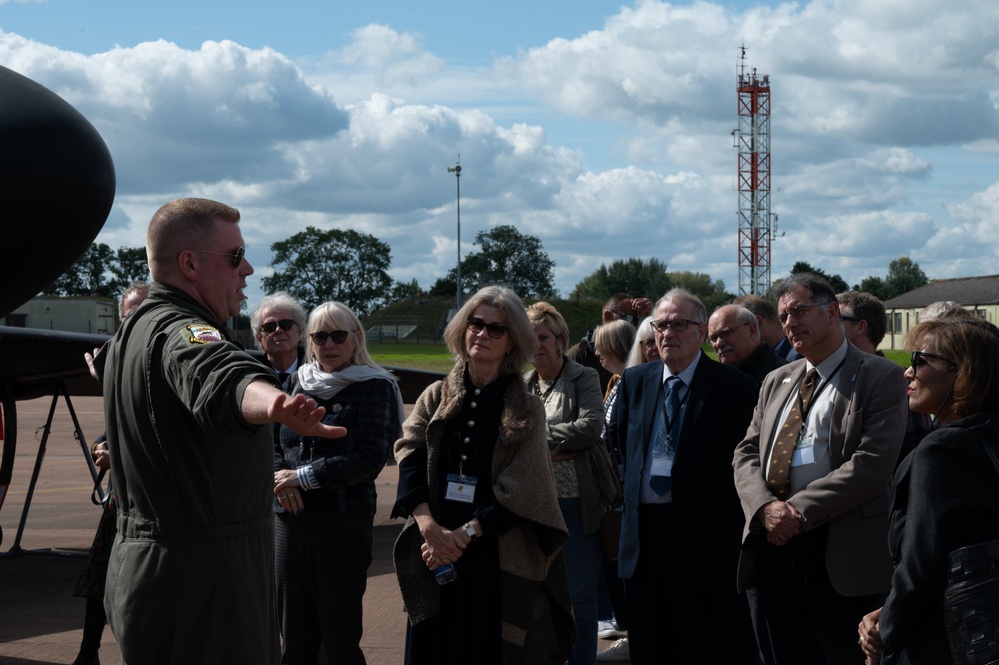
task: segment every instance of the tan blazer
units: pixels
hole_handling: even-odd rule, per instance
[[[802,514],[804,531],[829,523],[826,557],[827,570],[833,588],[845,597],[886,593],[890,588],[892,565],[887,546],[888,512],[892,474],[907,424],[906,381],[901,367],[887,359],[864,353],[850,343],[838,382],[839,390],[835,395],[829,446],[832,470],[787,499]],[[767,488],[763,471],[782,408],[807,371],[804,358],[772,371],[764,381],[752,422],[734,456],[735,481],[746,521],[738,573],[739,590],[753,585],[756,554],[764,536],[755,515],[762,506],[777,499]]]

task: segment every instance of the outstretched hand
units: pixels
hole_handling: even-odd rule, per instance
[[[318,405],[316,401],[301,394],[291,396],[284,393],[277,393],[268,407],[267,412],[268,419],[273,422],[281,423],[296,433],[305,436],[318,436],[326,438],[341,438],[347,434],[346,428],[337,426],[327,425],[321,422],[326,413],[326,409]]]

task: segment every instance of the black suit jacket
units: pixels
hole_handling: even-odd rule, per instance
[[[681,567],[711,588],[734,587],[742,528],[742,517],[731,468],[734,447],[741,441],[751,420],[758,392],[755,380],[739,370],[713,361],[702,353],[689,390],[686,409],[672,469],[672,493],[674,534]],[[624,506],[619,561],[619,574],[626,579],[632,576],[639,557],[638,506],[648,444],[653,430],[657,401],[662,398],[661,388],[663,367],[662,362],[651,362],[626,370],[622,376],[614,412],[608,431],[621,452],[624,466]]]

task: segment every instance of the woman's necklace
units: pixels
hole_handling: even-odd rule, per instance
[[[567,363],[564,357],[562,359],[562,364],[559,371],[549,385],[547,389],[542,392],[540,388],[541,378],[538,374],[538,383],[536,387],[536,392],[540,397],[542,401],[546,403],[549,397],[555,388],[564,370]]]

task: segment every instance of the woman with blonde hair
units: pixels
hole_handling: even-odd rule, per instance
[[[385,465],[393,442],[399,437],[404,416],[402,398],[394,376],[374,363],[366,348],[364,330],[354,313],[343,303],[329,301],[315,308],[309,316],[307,327],[309,361],[290,376],[285,388],[293,394],[304,393],[327,409],[322,422],[347,428],[346,436],[339,439],[304,437],[283,426],[275,426],[275,564],[279,617],[283,641],[282,663],[316,663],[321,644],[330,663],[365,663],[360,644],[362,633],[362,600],[372,556],[373,521],[376,510],[375,480]]]
[[[547,302],[537,302],[526,310],[536,336],[536,349],[532,363],[535,370],[525,375],[529,390],[540,397],[544,405],[547,427],[547,442],[558,495],[558,505],[569,531],[569,539],[565,549],[567,572],[578,638],[569,661],[573,665],[594,662],[597,636],[597,582],[603,556],[600,524],[604,514],[614,505],[620,496],[620,482],[600,436],[604,423],[603,399],[597,372],[564,356],[569,340],[568,326],[560,313]]]
[[[574,633],[562,549],[567,537],[547,459],[544,412],[539,401],[528,393],[519,373],[535,352],[535,338],[521,300],[509,289],[492,285],[481,290],[465,303],[445,329],[444,340],[456,359],[449,376],[427,388],[418,400],[394,449],[399,465],[398,493],[393,515],[408,517],[393,550],[396,571],[408,617],[405,663],[409,664],[524,663],[565,662]]]
[[[626,362],[626,368],[634,367],[653,360],[661,359],[659,351],[655,341],[653,329],[651,325],[653,317],[649,316],[642,320],[637,328],[635,338]]]

